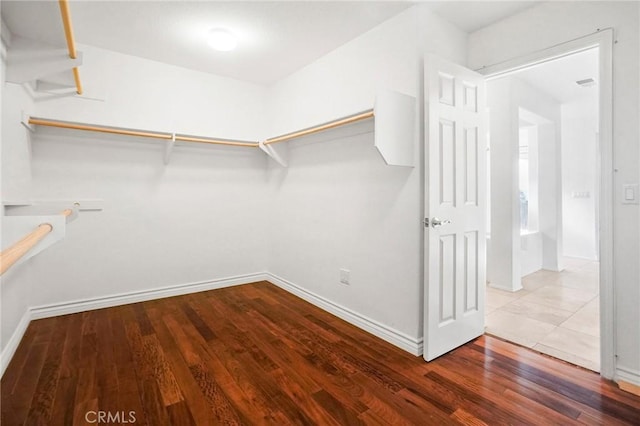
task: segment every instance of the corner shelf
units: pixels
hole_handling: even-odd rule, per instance
[[[396,92],[387,90],[377,93],[374,108],[314,126],[269,139],[260,142],[259,147],[280,166],[287,167],[289,162],[289,152],[288,143],[293,140],[313,134],[371,119],[374,119],[374,145],[386,164],[391,166],[414,167],[416,101],[414,97]]]

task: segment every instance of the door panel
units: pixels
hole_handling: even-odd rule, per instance
[[[425,209],[428,225],[425,231],[425,347],[424,356],[427,362],[484,333],[484,297],[486,274],[485,200],[486,174],[486,145],[484,129],[485,86],[483,76],[433,56],[425,58],[425,113],[426,131],[425,150],[426,160]]]

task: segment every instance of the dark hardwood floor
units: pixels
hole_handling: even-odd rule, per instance
[[[79,425],[105,423],[164,425],[300,424],[339,425],[366,424],[391,425],[489,424],[604,424],[609,425],[640,424],[640,398],[622,391],[598,375],[490,337],[482,337],[428,364],[350,325],[265,281],[236,287],[34,321],[30,325],[1,382],[1,425]]]

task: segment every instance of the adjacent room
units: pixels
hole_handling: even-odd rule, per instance
[[[600,357],[600,320],[598,242],[599,238],[598,209],[600,153],[598,145],[599,98],[598,91],[599,53],[596,47],[530,67],[508,76],[489,81],[487,85],[491,135],[489,142],[490,149],[488,247],[487,332],[508,340],[595,371],[599,371]],[[510,102],[503,102],[505,93],[509,94]],[[515,155],[518,159],[517,163],[510,161]]]
[[[1,1],[2,52],[0,175],[2,205],[0,271],[0,422],[4,425],[111,423],[161,425],[276,424],[541,424],[638,424],[640,410],[640,2],[583,2],[213,1]]]

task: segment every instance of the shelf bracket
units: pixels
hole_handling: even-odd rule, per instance
[[[175,145],[176,138],[176,134],[172,132],[172,138],[166,141],[165,145],[164,162],[165,165],[168,165],[169,163],[172,152]]]
[[[21,122],[22,125],[31,133],[35,133],[35,127],[33,126],[29,123],[30,119],[30,115],[22,111]]]
[[[35,229],[40,225],[44,223],[49,223],[52,227],[51,232],[44,237],[41,241],[15,263],[14,266],[18,265],[33,257],[64,238],[66,233],[66,218],[62,215],[59,214],[55,215],[19,216],[6,216],[2,217],[3,230],[2,243],[2,249],[7,248]]]
[[[263,151],[271,158],[281,166],[284,167],[288,167],[289,157],[289,152],[288,143],[284,143],[265,145],[264,141],[259,141],[259,148]]]

